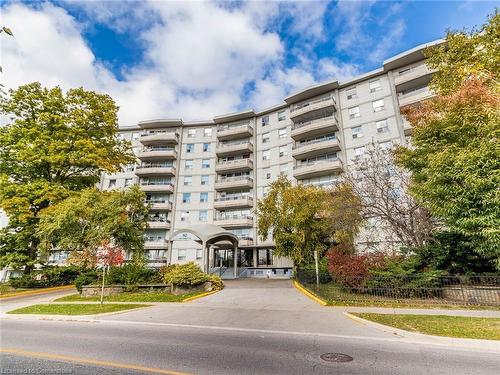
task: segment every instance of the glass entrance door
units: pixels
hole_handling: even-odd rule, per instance
[[[214,267],[233,267],[234,265],[233,258],[233,250],[223,249],[215,249],[214,252]]]

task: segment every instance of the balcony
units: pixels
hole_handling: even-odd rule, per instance
[[[171,211],[172,209],[172,202],[168,201],[162,201],[159,200],[155,201],[146,201],[146,203],[150,205],[150,209],[152,210],[159,211]]]
[[[416,65],[410,68],[400,72],[394,75],[395,86],[398,86],[411,81],[419,79],[428,75],[431,75],[436,70],[431,69],[424,63],[422,64]]]
[[[253,152],[253,144],[249,141],[245,140],[245,141],[234,143],[229,144],[219,143],[216,148],[216,153],[218,157],[231,156],[242,154],[248,154]]]
[[[248,159],[240,159],[221,162],[217,163],[215,167],[216,172],[221,173],[227,173],[244,172],[249,171],[253,169],[253,160],[246,158]]]
[[[292,156],[296,159],[304,159],[323,154],[336,152],[340,150],[340,145],[339,140],[335,137],[330,137],[323,139],[312,139],[314,140],[298,143],[293,147],[292,152]]]
[[[330,96],[321,98],[300,103],[291,107],[290,112],[290,117],[292,120],[307,113],[314,111],[331,107],[335,108],[336,104],[334,98]]]
[[[253,178],[246,176],[239,176],[235,177],[231,177],[223,178],[218,179],[215,183],[215,190],[228,190],[247,189],[251,189],[253,186]]]
[[[146,147],[138,153],[137,157],[141,160],[168,160],[177,158],[177,153],[175,149],[166,147],[164,148],[158,148]]]
[[[214,218],[214,223],[224,228],[248,227],[253,226],[253,217],[250,215],[221,215],[223,216],[218,216]]]
[[[149,229],[170,229],[170,220],[166,219],[161,219],[159,220],[155,220],[149,221],[147,222],[148,228]]]
[[[174,187],[174,185],[170,182],[141,182],[140,185],[141,189],[145,192],[166,192],[173,193]]]
[[[147,259],[146,262],[147,266],[151,268],[160,268],[164,266],[168,265],[168,259],[164,258],[150,258],[152,259]]]
[[[249,122],[238,124],[233,125],[219,126],[217,130],[217,137],[219,141],[230,140],[247,137],[251,137],[253,134],[253,129]]]
[[[154,164],[150,165],[144,165],[136,168],[135,173],[138,176],[148,176],[163,175],[174,176],[175,174],[176,169],[173,165],[171,166],[167,166],[159,164]]]
[[[156,239],[150,240],[146,237],[144,244],[145,251],[146,250],[159,250],[168,249],[168,243],[169,242],[164,239]]]
[[[294,177],[297,179],[305,179],[327,175],[342,171],[342,163],[340,159],[336,158],[331,158],[323,160],[309,163],[304,163],[298,166],[294,167]]]
[[[296,140],[300,140],[304,139],[323,135],[334,132],[338,130],[338,119],[334,116],[330,116],[318,119],[310,121],[293,124],[291,134],[292,139]]]
[[[251,237],[238,237],[239,241],[239,246],[252,246],[254,243],[253,238]]]
[[[424,87],[408,92],[404,94],[399,94],[398,97],[400,107],[405,107],[403,106],[414,104],[430,98],[434,96],[434,95],[427,85]]]
[[[410,136],[412,134],[413,128],[409,122],[403,116],[403,127],[404,135],[406,136]]]
[[[142,133],[139,140],[144,145],[149,145],[157,143],[177,144],[179,139],[179,134],[175,131],[167,131],[163,132],[157,131],[159,132],[150,132]]]
[[[225,197],[219,197],[215,198],[214,204],[214,208],[218,209],[222,209],[242,207],[253,207],[253,198],[249,196],[227,196]]]

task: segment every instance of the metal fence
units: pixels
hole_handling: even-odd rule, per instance
[[[365,277],[343,277],[333,278],[327,273],[320,273],[319,287],[316,283],[316,272],[308,270],[298,270],[296,277],[301,284],[322,298],[331,302],[366,302],[387,303],[396,302],[404,304],[419,303],[442,305],[479,305],[500,306],[500,275],[469,275],[437,276],[427,273],[417,274],[409,276],[387,276],[373,275]]]

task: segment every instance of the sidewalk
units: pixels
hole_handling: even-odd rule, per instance
[[[472,317],[495,318],[500,318],[500,310],[465,310],[445,309],[427,308],[429,309],[417,308],[394,308],[372,307],[362,307],[348,306],[342,307],[332,306],[327,308],[346,312],[369,313],[392,314],[404,314],[427,315],[440,315],[455,316]]]

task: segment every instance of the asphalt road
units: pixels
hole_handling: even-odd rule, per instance
[[[11,373],[28,368],[50,366],[47,358],[54,359],[53,368],[68,367],[75,374],[116,374],[117,367],[91,362],[84,365],[47,356],[51,354],[74,357],[79,362],[89,359],[123,365],[119,373],[138,373],[126,365],[132,365],[195,374],[395,374],[496,374],[500,365],[498,353],[470,351],[419,344],[410,344],[380,337],[343,337],[255,332],[248,331],[151,325],[141,323],[55,321],[47,320],[2,320],[2,350],[12,349],[28,351],[28,357],[41,356],[41,358],[25,358],[17,352],[3,354],[2,367]],[[329,352],[348,354],[354,359],[349,363],[330,363],[321,359],[319,355]]]

